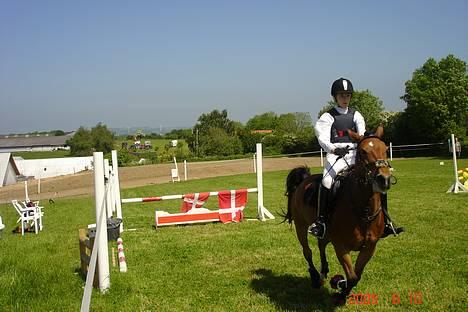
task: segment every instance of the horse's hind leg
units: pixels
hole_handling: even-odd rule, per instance
[[[327,262],[326,251],[326,247],[329,242],[329,240],[325,239],[319,239],[318,241],[318,245],[320,253],[321,265],[320,271],[321,279],[324,280],[327,278],[327,274],[329,273],[328,260]]]
[[[302,225],[296,223],[295,227],[298,239],[302,247],[304,257],[308,263],[309,267],[309,272],[311,279],[311,283],[313,288],[320,288],[322,285],[320,275],[316,269],[313,263],[312,256],[312,252],[310,248],[308,243],[307,230],[307,225],[300,226]]]

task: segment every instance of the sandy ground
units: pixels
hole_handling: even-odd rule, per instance
[[[74,196],[91,196],[94,192],[93,172],[89,171],[70,175],[44,179],[40,180],[40,193],[38,193],[38,180],[32,180],[28,181],[28,191],[30,199],[40,200]],[[158,164],[133,167],[129,167],[119,168],[119,173],[120,187],[124,189],[154,184],[166,183],[171,181],[170,170],[174,164]],[[238,160],[220,161],[188,163],[188,180],[231,175],[253,172],[253,160]],[[297,166],[306,165],[313,167],[320,166],[320,157],[287,158],[265,158],[263,161],[263,171],[274,171],[291,169]],[[0,203],[4,203],[9,202],[13,199],[23,200],[25,197],[25,191],[24,182],[0,188]],[[183,164],[179,164],[179,173],[182,181],[184,178]]]

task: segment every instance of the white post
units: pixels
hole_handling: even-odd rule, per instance
[[[30,202],[30,201],[28,193],[28,184],[27,179],[25,182],[24,180],[25,192],[25,200],[27,203]]]
[[[325,166],[324,165],[323,158],[323,150],[321,147],[320,152],[320,159],[321,167]]]
[[[460,191],[461,192],[468,192],[468,189],[464,187],[464,186],[458,179],[458,173],[457,162],[455,145],[455,141],[454,134],[451,134],[451,146],[453,157],[454,171],[455,183],[451,186],[447,192],[447,193],[451,193],[452,192],[456,194]]]
[[[394,160],[393,159],[393,146],[391,141],[390,144],[390,148],[389,146],[390,150],[390,161]]]
[[[265,214],[269,219],[274,219],[274,216],[264,207],[263,196],[263,179],[262,148],[262,144],[257,142],[256,147],[256,160],[257,174],[256,172],[257,180],[257,184],[258,206],[258,216],[259,220],[264,221],[265,219]]]
[[[40,194],[41,190],[41,179],[39,176],[38,183],[38,194]]]
[[[112,163],[114,180],[113,181],[113,186],[114,184],[113,190],[115,198],[115,202],[116,208],[117,218],[122,219],[122,221],[120,225],[120,232],[123,232],[123,223],[121,205],[120,187],[119,182],[118,166],[117,151],[113,149],[111,153],[112,157]]]
[[[256,161],[256,155],[254,152],[253,157],[253,170],[255,174],[257,172]]]
[[[176,162],[176,158],[174,155],[173,159],[176,171],[177,169],[178,171],[177,160]]]
[[[109,165],[109,161],[108,159],[104,159],[104,168],[105,186],[107,191],[106,192],[106,200],[107,218],[108,218],[112,217],[112,206],[111,197],[110,182]]]
[[[103,153],[101,152],[93,152],[94,172],[95,203],[96,219],[96,235],[99,240],[96,240],[93,248],[97,248],[98,261],[97,261],[99,273],[98,277],[99,279],[99,287],[102,292],[106,292],[110,285],[109,265],[108,254],[107,227],[105,208],[106,210],[105,201],[104,168]]]
[[[110,209],[112,213],[112,216],[115,216],[116,209],[115,200],[114,184],[115,186],[114,179],[113,169],[110,165],[109,168],[109,184],[110,202]]]
[[[184,160],[184,181],[187,181],[187,162],[188,161]]]

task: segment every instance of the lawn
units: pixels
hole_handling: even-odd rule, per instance
[[[330,302],[331,289],[328,284],[320,291],[311,289],[306,264],[293,228],[283,222],[279,214],[285,207],[284,184],[286,171],[264,173],[265,205],[278,219],[264,222],[246,221],[236,224],[211,224],[162,228],[157,230],[153,229],[155,208],[173,212],[178,210],[180,201],[123,205],[125,229],[135,229],[122,234],[128,268],[128,273],[120,273],[118,267],[111,267],[111,288],[105,295],[93,290],[91,305],[93,311],[305,311],[321,310],[354,311],[360,310],[468,311],[468,288],[468,237],[465,226],[468,216],[468,194],[446,194],[447,190],[453,182],[453,169],[450,161],[445,160],[445,166],[439,165],[439,159],[424,158],[392,161],[398,183],[390,190],[389,201],[390,211],[394,221],[408,230],[397,238],[390,237],[379,242],[376,253],[368,265],[354,293],[377,297],[375,304],[351,304],[336,308]],[[38,235],[27,233],[24,237],[12,233],[17,217],[12,205],[0,205],[0,212],[6,227],[0,239],[0,305],[2,311],[77,311],[81,304],[84,282],[78,273],[79,267],[78,229],[94,222],[94,198],[79,198],[57,199],[54,204],[44,203],[44,230]],[[123,198],[208,191],[255,186],[255,174],[242,175],[149,186],[121,191]],[[330,264],[330,276],[342,272],[330,245],[327,250]],[[246,211],[246,218],[256,217],[256,196],[251,193]],[[217,200],[213,198],[206,203],[208,208],[216,207]],[[318,249],[312,244],[316,264],[318,265]],[[459,167],[468,167],[468,160],[460,160]]]
[[[24,152],[13,152],[12,155],[21,157],[24,159],[40,159],[53,158],[57,158],[70,157],[70,151],[66,150],[57,150],[55,151],[44,151]]]

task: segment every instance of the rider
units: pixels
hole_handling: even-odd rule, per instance
[[[340,78],[333,82],[331,89],[331,94],[336,104],[333,108],[321,115],[315,126],[315,130],[320,146],[327,152],[326,159],[321,186],[319,190],[319,197],[318,218],[308,229],[309,233],[319,238],[323,238],[326,232],[328,209],[328,203],[329,191],[337,174],[344,169],[355,163],[355,158],[356,154],[355,145],[352,141],[347,132],[348,128],[363,136],[365,132],[365,121],[363,117],[359,112],[352,108],[348,107],[352,97],[353,91],[353,86],[350,80],[344,78]],[[385,229],[382,237],[386,237],[390,234],[398,234],[404,230],[401,228],[394,229],[389,219],[386,215],[385,220]],[[382,206],[386,211],[386,196],[382,196]]]

